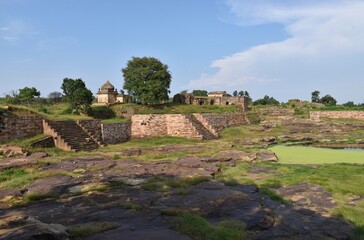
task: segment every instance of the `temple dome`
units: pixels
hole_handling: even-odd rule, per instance
[[[105,82],[106,83],[101,86],[101,90],[114,90],[114,86],[108,81],[110,80],[108,80]]]

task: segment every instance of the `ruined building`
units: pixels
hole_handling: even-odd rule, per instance
[[[205,105],[238,105],[242,106],[243,110],[246,110],[248,106],[248,101],[247,97],[243,96],[231,96],[224,91],[213,91],[215,92],[210,92],[209,91],[208,96],[195,96],[191,93],[184,93],[176,94],[173,99],[174,102],[184,104]]]

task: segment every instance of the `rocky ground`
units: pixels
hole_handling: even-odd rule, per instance
[[[229,186],[213,178],[221,171],[221,165],[235,166],[236,161],[261,155],[266,159],[274,160],[274,154],[249,154],[237,151],[224,151],[217,157],[184,157],[175,162],[144,162],[98,158],[90,159],[69,159],[61,162],[44,164],[38,170],[43,173],[49,173],[50,177],[39,179],[24,189],[4,190],[0,192],[3,199],[20,198],[26,196],[39,196],[39,200],[23,206],[12,207],[3,200],[0,225],[2,239],[73,239],[68,229],[98,228],[103,232],[92,234],[84,239],[189,239],[191,238],[176,231],[176,214],[183,211],[196,212],[212,223],[218,223],[227,220],[239,221],[243,223],[250,239],[349,239],[354,230],[352,226],[342,220],[331,218],[324,214],[327,209],[335,206],[330,195],[320,187],[304,184],[279,190],[283,195],[294,198],[294,204],[285,204],[274,201],[259,192],[258,188],[253,185],[241,185]],[[26,161],[30,166],[35,159],[31,156],[20,158],[13,158],[1,163],[12,162],[23,165]],[[74,176],[57,175],[60,170],[74,174]],[[311,201],[310,207],[306,206],[307,199]],[[261,172],[265,169],[252,169],[253,174],[255,170]],[[7,167],[15,165],[8,163]],[[302,193],[298,198],[297,193]]]
[[[199,156],[194,154],[202,147],[195,145],[173,145],[146,149],[136,148],[127,149],[118,153],[121,159],[113,159],[106,154],[98,153],[92,158],[71,158],[60,161],[53,161],[44,153],[30,153],[24,150],[12,148],[6,152],[7,157],[0,160],[0,171],[23,167],[35,169],[38,175],[30,185],[22,188],[0,188],[0,239],[146,239],[193,239],[178,230],[178,220],[181,214],[188,211],[199,215],[215,226],[227,220],[241,223],[247,239],[351,239],[354,233],[354,227],[341,219],[331,217],[329,211],[337,206],[331,194],[319,186],[303,182],[297,185],[277,187],[276,192],[290,202],[275,201],[264,194],[254,185],[245,185],[219,181],[217,177],[225,168],[234,168],[239,162],[276,162],[278,157],[263,148],[278,142],[299,142],[322,143],[328,132],[341,134],[342,139],[349,130],[347,125],[335,125],[335,131],[323,124],[307,121],[297,121],[290,119],[279,123],[288,127],[274,136],[266,133],[274,131],[277,126],[275,122],[266,122],[249,130],[264,133],[258,136],[235,139],[229,149],[223,149],[212,156]],[[157,152],[172,152],[174,151],[187,151],[186,155],[181,157],[176,161],[146,161],[130,160],[130,157]],[[253,165],[247,173],[252,179],[261,177],[261,174],[269,174],[273,167]],[[244,151],[239,150],[239,146],[250,147],[261,150]],[[354,125],[350,128],[362,129],[362,124]],[[331,135],[330,141],[337,142],[336,135]]]

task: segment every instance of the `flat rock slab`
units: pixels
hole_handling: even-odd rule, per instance
[[[277,191],[281,197],[287,198],[292,201],[295,205],[303,207],[319,213],[325,216],[328,216],[328,210],[336,207],[337,205],[331,194],[319,186],[306,183],[301,183],[299,184],[290,186],[280,187]]]
[[[97,235],[85,238],[87,240],[93,240],[116,239],[125,239],[136,240],[140,239],[155,240],[166,240],[170,239],[175,240],[191,240],[191,238],[178,232],[168,228],[158,227],[157,226],[151,229],[126,229],[122,228],[106,232],[107,233],[97,234]]]
[[[29,166],[33,166],[37,164],[37,162],[34,158],[22,157],[20,158],[12,158],[0,159],[0,171],[7,170],[5,169],[24,167]]]
[[[67,189],[80,183],[80,181],[78,181],[69,176],[59,175],[60,176],[55,176],[37,180],[29,186],[27,188],[27,194],[51,195],[58,195],[66,192],[68,190]]]
[[[88,170],[86,169],[97,170],[108,170],[112,168],[116,165],[115,161],[107,159],[101,158],[86,159],[82,159],[76,158],[78,159],[70,159],[57,163],[50,163],[49,165],[42,168],[43,171],[50,170],[63,170],[72,172],[73,171],[77,169],[83,169]]]
[[[59,224],[49,224],[43,223],[32,217],[20,214],[13,215],[7,216],[0,221],[0,231],[1,239],[41,239],[64,240],[68,240],[72,239],[66,227]]]

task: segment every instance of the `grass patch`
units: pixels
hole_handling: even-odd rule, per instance
[[[40,174],[38,173],[34,173],[34,172],[27,169],[19,168],[14,168],[6,170],[0,172],[0,188],[4,188],[13,189],[20,188],[28,185],[35,181],[34,180],[38,178]]]
[[[107,222],[102,222],[100,223],[97,222],[93,223],[89,223],[77,225],[74,225],[70,227],[69,228],[70,233],[76,237],[80,238],[84,238],[90,236],[100,233],[115,229],[119,226],[115,224]]]
[[[225,105],[221,106],[215,105],[194,105],[186,104],[164,103],[166,104],[149,105],[131,104],[115,105],[111,107],[114,111],[129,112],[131,111],[135,114],[181,114],[202,113],[232,113],[241,111],[241,106],[235,105]]]
[[[246,234],[244,230],[244,225],[242,222],[234,221],[225,221],[216,226],[209,223],[203,218],[197,214],[185,213],[179,217],[176,229],[180,232],[189,236],[194,240],[207,240],[205,239],[214,240],[239,240],[246,239]]]
[[[280,145],[278,146],[274,146],[269,149],[274,152],[275,152],[279,159],[279,163],[284,164],[322,164],[345,163],[355,163],[364,164],[364,151],[357,151],[353,150],[353,151],[338,149],[329,149],[309,147],[297,146],[284,146]]]
[[[199,176],[195,177],[178,178],[171,178],[158,176],[148,180],[147,182],[142,185],[142,188],[147,191],[167,192],[175,188],[179,189],[197,185],[198,184],[204,182],[209,181],[208,177]]]
[[[57,195],[53,194],[43,194],[33,193],[29,193],[31,194],[26,194],[23,199],[23,202],[24,204],[32,202],[40,201],[46,199],[53,199],[58,197]]]

